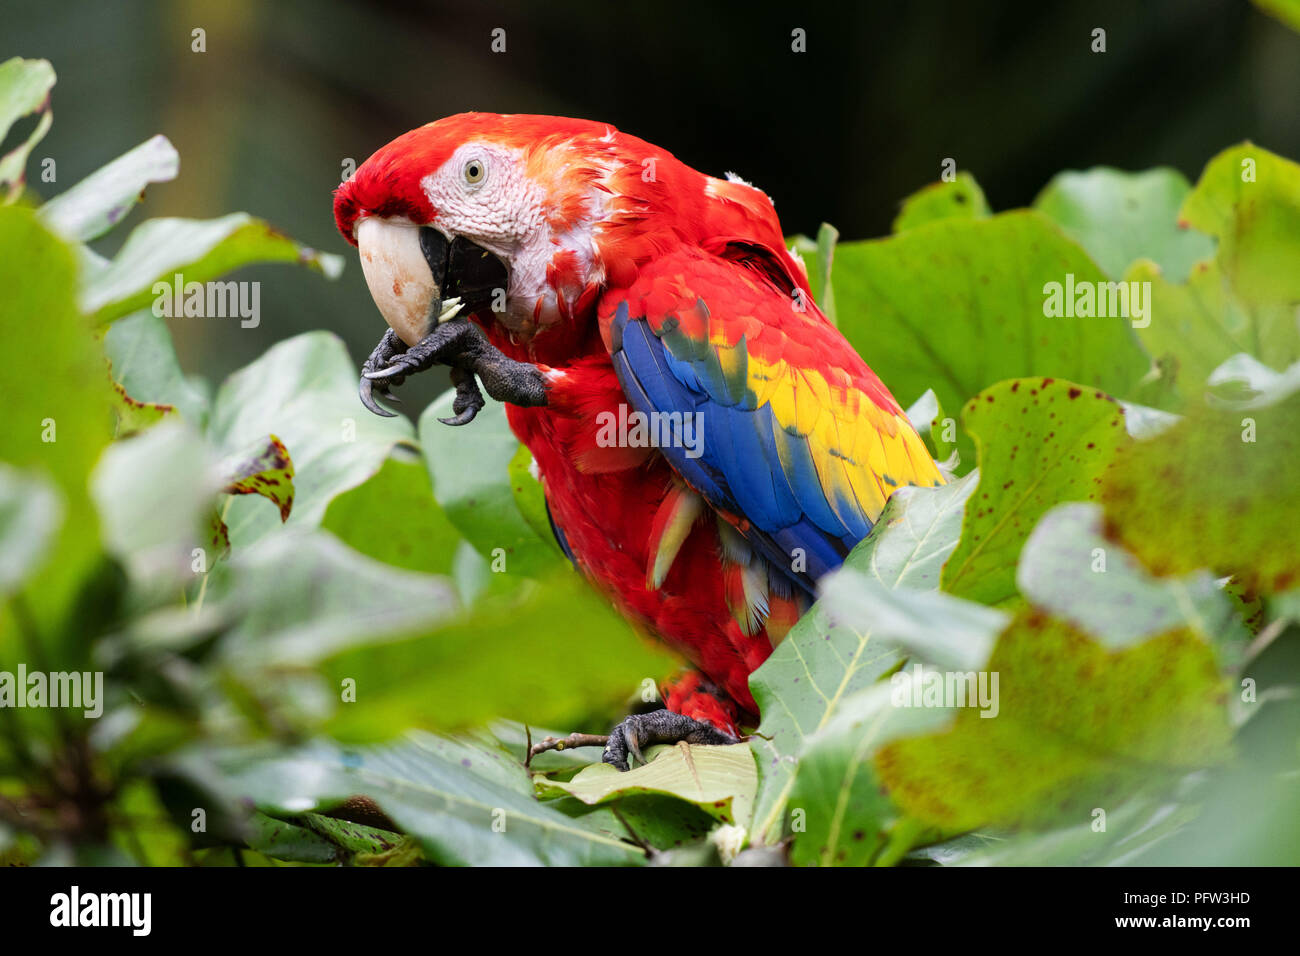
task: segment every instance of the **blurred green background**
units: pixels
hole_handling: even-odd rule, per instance
[[[55,158],[57,183],[32,182],[34,192],[52,195],[156,132],[168,135],[181,154],[181,177],[156,187],[128,225],[159,214],[201,218],[244,209],[325,250],[348,253],[349,266],[339,283],[324,283],[306,271],[267,267],[240,276],[262,280],[262,324],[253,330],[225,320],[172,320],[173,331],[185,370],[218,380],[283,338],[314,327],[338,331],[359,363],[384,330],[349,248],[333,227],[330,198],[347,157],[358,161],[410,127],[465,109],[552,113],[604,120],[656,143],[711,175],[732,169],[771,194],[788,233],[812,233],[827,219],[848,239],[886,234],[901,198],[936,178],[945,156],[976,174],[995,210],[1028,204],[1055,171],[1104,164],[1131,170],[1172,164],[1194,181],[1208,156],[1247,137],[1283,155],[1300,155],[1300,37],[1243,0],[1121,0],[1063,5],[1020,2],[796,5],[760,0],[736,3],[475,2],[320,0],[3,0],[0,56],[47,57],[57,69],[53,128],[33,159]],[[437,376],[424,376],[401,389],[414,413],[444,386]],[[1090,52],[1093,28],[1106,29],[1107,53]],[[807,30],[807,53],[790,51],[794,28]],[[206,30],[206,53],[191,52],[191,30]],[[491,32],[506,29],[506,52],[491,52]],[[123,228],[104,244],[109,253],[126,238]]]

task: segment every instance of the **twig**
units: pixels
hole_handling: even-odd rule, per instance
[[[608,735],[573,733],[567,737],[558,739],[549,735],[537,744],[530,746],[528,756],[525,762],[525,767],[529,766],[533,757],[541,753],[553,750],[558,751],[580,747],[596,746],[605,747],[609,739]]]

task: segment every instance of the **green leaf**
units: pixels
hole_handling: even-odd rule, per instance
[[[147,184],[174,180],[179,168],[179,157],[171,143],[163,135],[156,135],[98,170],[65,192],[45,203],[38,213],[49,228],[69,240],[89,241],[105,233],[119,223],[141,198]]]
[[[342,708],[328,727],[334,737],[352,741],[386,739],[398,728],[457,729],[481,724],[498,717],[571,730],[605,730],[647,679],[657,683],[676,668],[676,660],[667,650],[638,636],[618,613],[571,569],[563,569],[539,581],[518,581],[498,596],[480,598],[470,612],[390,644],[344,652],[324,663],[322,670],[333,687],[346,678],[355,679],[360,705]]]
[[[280,262],[304,264],[333,279],[342,271],[341,257],[320,253],[294,241],[262,221],[241,212],[212,220],[150,219],[135,229],[107,268],[85,276],[80,298],[83,310],[93,315],[96,325],[104,326],[129,313],[154,305],[159,296],[154,283],[161,283],[173,291],[179,274],[183,285],[205,283],[235,269],[255,263]],[[178,310],[184,305],[184,296],[175,306]],[[228,321],[244,321],[235,316]]]
[[[1085,822],[1040,832],[1013,834],[970,834],[916,851],[914,857],[928,859],[945,866],[1081,866],[1128,865],[1138,855],[1179,833],[1196,814],[1198,808],[1192,803],[1174,803],[1142,795],[1105,812],[1104,829],[1098,829],[1099,817],[1092,817]]]
[[[300,669],[349,648],[365,647],[423,632],[455,614],[459,606],[449,580],[436,576],[400,571],[355,553],[325,532],[301,529],[267,537],[248,549],[236,550],[229,565],[230,581],[208,598],[215,611],[226,610],[240,621],[223,640],[221,656],[232,669],[248,676],[281,669]]]
[[[1154,438],[1137,444],[1105,479],[1102,495],[1108,533],[1158,575],[1180,575],[1203,567],[1235,576],[1248,591],[1272,593],[1295,587],[1300,572],[1300,391],[1270,406],[1243,409],[1194,408],[1185,419]]]
[[[541,540],[550,544],[559,552],[559,547],[551,526],[543,488],[535,473],[535,466],[533,456],[527,447],[521,443],[508,464],[508,476],[516,505],[529,526]]]
[[[550,780],[539,775],[536,781],[540,795],[565,792],[590,806],[619,798],[643,794],[659,794],[672,796],[697,806],[721,822],[749,827],[757,781],[753,751],[744,745],[710,746],[680,744],[670,747],[656,747],[647,752],[648,762],[623,773],[606,763],[595,763],[585,768],[567,782]]]
[[[944,219],[984,219],[990,217],[991,212],[981,188],[970,173],[961,170],[953,181],[941,181],[930,184],[903,200],[901,211],[893,222],[892,231],[898,233]]]
[[[265,811],[294,814],[338,803],[357,793],[370,797],[403,831],[417,838],[431,861],[445,865],[635,865],[644,862],[644,852],[630,843],[614,838],[579,817],[575,819],[534,799],[532,782],[523,767],[500,750],[475,741],[414,733],[398,744],[352,750],[322,743],[270,759],[237,754],[222,761],[227,787],[250,798]]]
[[[508,427],[504,405],[490,401],[469,426],[453,427],[442,424],[437,418],[450,416],[454,391],[448,391],[422,413],[419,422],[419,437],[433,482],[435,497],[452,524],[499,571],[533,577],[546,573],[564,562],[560,551],[533,526],[540,522],[536,512],[536,492],[521,484],[532,520],[522,512],[514,490],[510,468],[520,444]]]
[[[207,538],[202,532],[219,485],[215,469],[204,441],[192,427],[178,420],[166,422],[125,441],[116,442],[105,451],[91,479],[91,488],[99,513],[105,547],[129,569],[134,580],[143,583],[157,579],[173,584],[191,580],[192,550]]]
[[[839,239],[839,231],[830,223],[822,223],[819,228],[816,242],[817,258],[817,268],[814,276],[810,276],[814,299],[832,324],[837,324],[837,310],[831,278],[833,265],[834,251]]]
[[[10,361],[0,363],[0,392],[5,398],[5,427],[0,430],[0,461],[43,473],[57,488],[65,506],[65,519],[52,549],[39,570],[39,585],[27,595],[37,627],[47,635],[53,666],[60,664],[53,647],[66,640],[68,646],[85,647],[84,623],[64,623],[80,585],[99,559],[98,520],[87,489],[88,474],[111,437],[110,389],[101,355],[75,305],[76,265],[66,245],[41,225],[29,209],[0,207],[0,320]],[[0,626],[0,661],[22,659],[12,644],[13,629]]]
[[[889,841],[891,831],[900,824],[901,816],[882,788],[871,761],[879,747],[901,735],[913,735],[934,729],[951,717],[950,710],[895,707],[892,701],[893,686],[878,683],[846,698],[834,720],[808,740],[800,757],[789,804],[804,826],[795,836],[790,858],[798,865],[868,866]]]
[[[1176,386],[1184,399],[1196,400],[1211,370],[1236,353],[1245,352],[1278,369],[1300,360],[1300,328],[1295,319],[1295,304],[1300,298],[1300,282],[1292,265],[1300,255],[1300,166],[1247,142],[1224,151],[1209,162],[1196,187],[1182,205],[1180,225],[1192,227],[1219,239],[1214,259],[1197,264],[1186,284],[1168,282],[1151,261],[1138,261],[1127,271],[1126,280],[1151,283],[1151,322],[1137,331],[1167,381]]]
[[[209,397],[202,383],[187,379],[181,370],[166,322],[147,309],[125,317],[112,325],[103,338],[104,350],[111,364],[113,379],[132,400],[155,405],[173,406],[185,420],[200,428],[205,427],[208,415]]]
[[[942,462],[946,461],[956,449],[956,442],[945,439],[948,420],[933,390],[928,388],[925,393],[906,410],[907,417],[926,443],[928,449],[935,459]]]
[[[987,659],[997,635],[1007,623],[1007,615],[997,610],[940,592],[888,586],[852,567],[845,567],[828,575],[822,580],[820,605],[835,623],[858,632],[864,641],[869,634],[874,641],[892,643],[912,657],[933,665],[960,670],[979,669]]]
[[[1300,271],[1294,267],[1300,256],[1300,165],[1248,142],[1227,149],[1210,161],[1197,185],[1180,212],[1185,223],[1220,240],[1216,258],[1236,297],[1251,306],[1300,302]],[[1256,353],[1262,360],[1275,365],[1270,356]],[[1300,356],[1290,356],[1284,365]]]
[[[0,64],[0,144],[4,141],[16,121],[29,114],[39,113],[40,117],[35,127],[25,141],[0,158],[0,184],[9,186],[5,202],[12,203],[21,194],[25,178],[25,168],[29,154],[49,130],[52,120],[49,95],[56,79],[51,63],[45,60],[30,60],[14,57]]]
[[[1174,629],[1183,629],[1219,647],[1227,662],[1238,663],[1249,637],[1227,595],[1204,570],[1182,578],[1157,579],[1148,573],[1135,558],[1103,537],[1101,507],[1094,503],[1068,503],[1052,509],[1037,524],[1022,552],[1017,573],[1018,588],[1028,601],[1089,635],[1109,649],[1122,648]]]
[[[167,415],[175,413],[175,407],[166,404],[141,402],[131,398],[120,384],[113,382],[112,386],[113,390],[113,408],[115,415],[115,438],[129,437],[161,422]]]
[[[751,675],[750,684],[763,716],[758,735],[750,742],[758,759],[760,782],[753,831],[755,842],[774,843],[782,838],[785,804],[793,783],[795,764],[808,736],[828,725],[847,696],[870,685],[902,660],[897,648],[846,627],[835,626],[819,602],[804,616],[763,665]],[[974,489],[978,476],[974,473],[940,488],[902,488],[895,492],[870,534],[851,552],[844,566],[861,571],[888,587],[937,588],[941,568],[957,544],[965,502]]]
[[[1142,257],[1156,262],[1159,273],[1173,280],[1184,280],[1195,263],[1214,254],[1214,243],[1206,236],[1179,226],[1179,207],[1191,190],[1185,176],[1171,168],[1157,168],[1134,174],[1107,167],[1098,167],[1082,172],[1069,171],[1058,174],[1037,197],[1033,206],[1058,224],[1066,234],[1080,244],[1109,277],[1119,279],[1131,264]]]
[[[287,525],[318,525],[333,497],[366,481],[380,469],[395,443],[412,440],[412,427],[405,418],[383,419],[366,411],[356,396],[358,372],[340,339],[324,331],[306,333],[277,344],[254,362],[232,375],[219,390],[211,415],[210,434],[226,453],[232,453],[269,434],[279,435],[292,458],[296,471],[294,508]],[[280,525],[279,514],[261,503],[242,498],[231,505],[228,520],[234,549],[245,547]]]
[[[62,522],[63,508],[59,494],[49,482],[38,475],[24,473],[0,461],[0,596],[6,598],[19,588],[42,563]]]
[[[876,758],[876,769],[891,795],[907,813],[929,824],[954,831],[991,824],[1040,826],[1067,820],[1088,821],[1092,808],[1109,807],[1142,788],[1227,758],[1231,736],[1224,705],[1225,689],[1210,647],[1187,631],[1176,630],[1123,650],[1110,651],[1075,629],[1036,610],[1023,611],[1000,637],[985,668],[998,676],[996,712],[963,706],[951,727],[935,734],[896,741],[883,747]]]
[[[1265,12],[1276,18],[1294,30],[1300,32],[1300,0],[1253,0],[1256,6]]]
[[[307,813],[300,818],[305,825],[345,851],[356,854],[382,854],[393,850],[401,841],[401,836],[390,831],[359,823],[315,813]]]
[[[1113,394],[1127,394],[1150,367],[1125,317],[1048,317],[1045,313],[1047,283],[1107,281],[1084,252],[1038,212],[1019,211],[981,220],[948,219],[883,240],[839,245],[834,280],[841,329],[894,394],[914,395],[933,387],[942,408],[957,409],[980,390],[1007,378],[1040,375],[1057,376]],[[973,461],[973,444],[964,433],[958,436],[963,461]]]
[[[1205,382],[1214,369],[1236,353],[1248,353],[1280,368],[1300,358],[1300,334],[1297,330],[1293,305],[1280,303],[1248,305],[1237,299],[1225,279],[1218,259],[1196,265],[1186,283],[1170,283],[1161,276],[1152,262],[1140,260],[1125,274],[1125,281],[1151,282],[1151,322],[1137,331],[1139,338],[1185,399],[1200,400]]]
[[[335,497],[330,503],[320,525],[360,553],[393,566],[423,573],[448,574],[452,572],[459,535],[434,500],[428,472],[421,458],[399,446],[375,475],[364,483]]]
[[[975,437],[979,457],[980,487],[967,503],[960,544],[943,569],[943,590],[990,606],[1011,602],[1016,598],[1015,567],[1022,546],[1040,517],[1059,502],[1096,499],[1102,474],[1132,442],[1125,429],[1123,410],[1103,392],[1065,381],[1046,378],[1005,381],[977,395],[963,410],[963,427]]]
[[[253,812],[248,819],[249,832],[248,843],[250,847],[268,856],[285,861],[312,863],[334,863],[340,858],[340,848],[323,836],[305,827],[258,812]]]

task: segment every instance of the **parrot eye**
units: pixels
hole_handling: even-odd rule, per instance
[[[480,183],[484,178],[486,171],[485,165],[483,161],[479,159],[471,159],[464,165],[464,177],[466,182],[472,185]]]

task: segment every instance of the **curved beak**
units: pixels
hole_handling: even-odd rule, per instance
[[[426,337],[438,323],[462,313],[469,315],[486,308],[504,306],[509,270],[498,257],[460,236],[450,240],[436,229],[371,217],[361,220],[356,232],[363,273],[374,301],[390,327],[407,346],[413,346]]]

